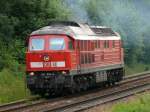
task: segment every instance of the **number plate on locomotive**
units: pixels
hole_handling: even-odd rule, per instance
[[[65,61],[60,61],[56,62],[43,62],[43,66],[46,67],[65,67]]]
[[[43,63],[44,67],[51,67],[51,62],[45,62]]]

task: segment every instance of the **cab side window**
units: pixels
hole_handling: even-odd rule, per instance
[[[73,41],[70,40],[68,44],[69,50],[73,50],[74,49],[73,45]]]

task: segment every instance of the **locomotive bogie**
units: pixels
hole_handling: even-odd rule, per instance
[[[40,75],[38,72],[37,74],[33,76],[27,75],[27,85],[31,92],[33,93],[40,94],[42,90],[45,93],[51,94],[55,94],[59,92],[61,93],[61,90],[64,90],[73,92],[77,92],[89,89],[90,88],[92,88],[97,85],[102,85],[103,83],[103,86],[107,84],[109,84],[107,85],[113,84],[122,80],[124,73],[123,68],[115,68],[117,69],[107,70],[106,70],[95,72],[82,75],[65,75],[61,73],[63,72],[55,72],[51,73],[47,72],[43,73],[41,71]]]

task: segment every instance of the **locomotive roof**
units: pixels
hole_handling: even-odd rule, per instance
[[[113,32],[111,28],[100,26],[90,26],[87,24],[83,24],[74,22],[66,21],[68,22],[64,21],[66,22],[58,21],[59,22],[54,21],[56,22],[50,22],[49,25],[39,29],[31,33],[31,35],[48,34],[63,34],[68,35],[75,39],[80,40],[108,40],[106,39],[111,40],[119,40],[120,38],[120,37],[117,33]]]

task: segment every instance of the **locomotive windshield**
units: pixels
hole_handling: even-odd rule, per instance
[[[31,42],[30,49],[31,51],[35,51],[44,50],[44,39],[32,39]]]
[[[49,41],[50,44],[49,49],[52,50],[64,50],[65,48],[65,43],[64,38],[51,38]]]

